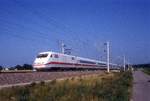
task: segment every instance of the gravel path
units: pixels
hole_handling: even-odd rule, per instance
[[[83,71],[85,72],[81,71],[68,71],[66,72],[36,72],[30,73],[32,72],[28,73],[1,73],[0,76],[0,88],[5,87],[14,86],[19,84],[24,85],[32,82],[41,81],[52,80],[57,79],[61,79],[69,77],[72,77],[86,75],[97,74],[101,74],[104,72],[100,71]]]
[[[150,84],[149,79],[150,81],[150,76],[148,75],[147,75],[141,71],[135,71],[133,74],[134,80],[133,84],[134,82],[133,89],[133,101],[150,101]]]

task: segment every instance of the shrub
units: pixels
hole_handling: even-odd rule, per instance
[[[36,84],[37,83],[33,82],[28,86],[30,87],[34,87]]]
[[[4,69],[2,68],[4,67],[0,66],[0,71]]]
[[[45,84],[44,80],[43,82],[42,80],[40,83],[41,86],[44,86]]]

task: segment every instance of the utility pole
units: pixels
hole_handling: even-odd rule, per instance
[[[110,43],[108,42],[106,43],[107,51],[107,71],[109,74],[110,70]]]
[[[61,43],[61,53],[70,55],[71,54],[71,50],[73,49],[70,48],[66,48],[66,46],[62,41]]]
[[[61,51],[64,55],[65,51],[65,45],[62,41],[61,46]]]
[[[124,54],[123,64],[124,62],[123,68],[124,66],[124,72],[126,68],[126,58]]]

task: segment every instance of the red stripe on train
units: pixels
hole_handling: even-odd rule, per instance
[[[65,65],[69,65],[82,66],[96,66],[98,65],[88,64],[82,64],[70,63],[58,62],[50,62],[45,65],[54,64],[58,64]]]

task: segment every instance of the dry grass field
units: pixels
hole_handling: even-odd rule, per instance
[[[123,72],[119,73],[114,73],[99,75],[88,76],[82,77],[73,77],[69,79],[63,80],[57,81],[59,80],[54,80],[48,83],[42,82],[39,84],[34,83],[34,82],[30,85],[22,87],[17,87],[7,88],[1,89],[0,94],[0,101],[129,101],[131,96],[132,78],[132,73],[130,72]]]

